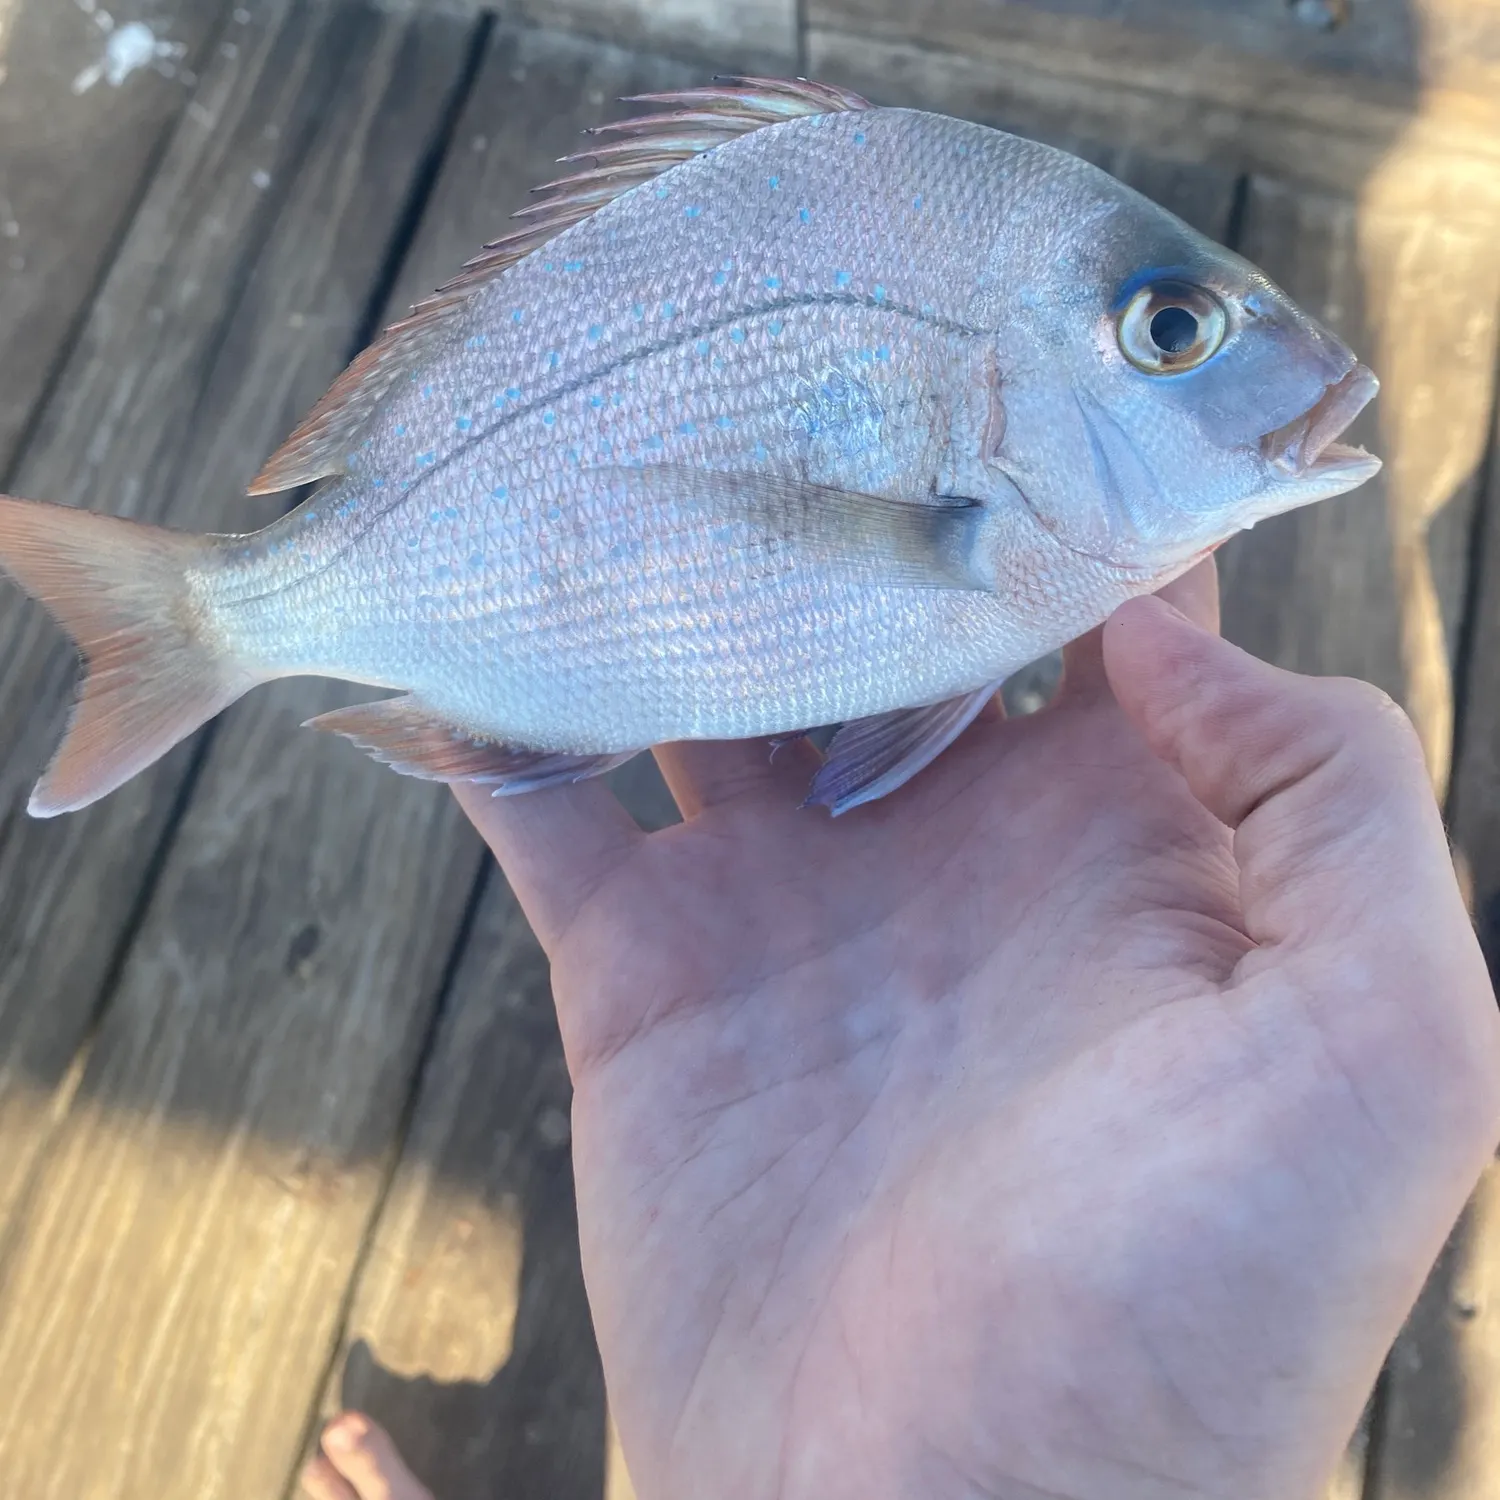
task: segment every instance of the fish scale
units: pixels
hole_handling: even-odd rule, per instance
[[[318,720],[406,773],[523,791],[592,774],[667,739],[756,737],[842,723],[811,796],[838,812],[894,790],[952,741],[1005,676],[1187,568],[1240,526],[1360,483],[1378,464],[1331,441],[1375,390],[1373,377],[1258,272],[1084,161],[1036,143],[930,113],[876,108],[820,85],[755,82],[661,98],[675,109],[621,126],[525,212],[526,223],[362,354],[256,479],[256,493],[326,480],[306,503],[253,537],[191,539],[0,498],[0,562],[73,629],[90,664],[72,733],[31,803],[37,813],[85,805],[255,683],[296,673],[342,677],[404,693]]]

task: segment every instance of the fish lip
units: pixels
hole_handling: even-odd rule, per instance
[[[1260,438],[1260,456],[1285,480],[1299,480],[1345,471],[1356,473],[1372,465],[1378,469],[1379,461],[1362,449],[1336,441],[1379,390],[1378,378],[1367,367],[1357,364],[1339,379],[1326,385],[1321,397],[1303,414]]]

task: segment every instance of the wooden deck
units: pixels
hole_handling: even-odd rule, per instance
[[[242,492],[258,465],[372,330],[469,256],[618,95],[773,66],[1018,128],[1079,149],[1255,259],[1350,338],[1386,381],[1368,437],[1389,459],[1380,487],[1262,526],[1224,552],[1228,633],[1263,655],[1307,671],[1362,674],[1402,697],[1419,723],[1490,954],[1500,959],[1500,467],[1491,462],[1500,296],[1500,0],[1355,0],[1346,26],[1319,32],[1278,0],[711,0],[533,0],[502,17],[459,6],[334,0],[118,0],[0,0],[0,488],[199,529],[243,530],[275,512]],[[610,1459],[604,1396],[577,1264],[569,1162],[569,1096],[541,957],[507,890],[441,790],[395,777],[297,723],[350,697],[336,685],[286,682],[256,693],[154,769],[85,814],[44,824],[24,817],[25,791],[55,742],[72,686],[72,655],[39,611],[4,589],[0,620],[0,1500],[284,1500],[322,1412],[357,1402],[389,1425],[440,1500],[595,1500],[628,1484]],[[1334,1489],[1342,1500],[1489,1500],[1500,1495],[1500,1176],[1485,1182],[1400,1341]],[[159,45],[150,64],[126,73],[120,29],[141,21]],[[670,815],[648,767],[631,768],[630,798],[649,819]]]

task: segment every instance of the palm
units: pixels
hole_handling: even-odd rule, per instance
[[[789,791],[806,766],[720,779],[711,802],[678,828],[631,845],[550,935],[558,1002],[575,1083],[575,1146],[586,1275],[621,1431],[643,1496],[793,1497],[1303,1494],[1331,1462],[1414,1283],[1402,1236],[1423,1256],[1453,1195],[1454,1131],[1436,1132],[1421,1165],[1441,1186],[1390,1182],[1391,1143],[1453,1049],[1417,1016],[1398,1037],[1389,1006],[1325,1011],[1329,956],[1264,949],[1248,936],[1233,842],[1083,664],[1074,693],[1035,719],[983,722],[900,796],[836,822],[797,810]]]

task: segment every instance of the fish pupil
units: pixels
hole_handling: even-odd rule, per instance
[[[1197,317],[1185,307],[1177,306],[1162,307],[1152,318],[1149,327],[1150,335],[1157,348],[1164,354],[1178,355],[1190,350],[1199,338],[1199,325]]]

